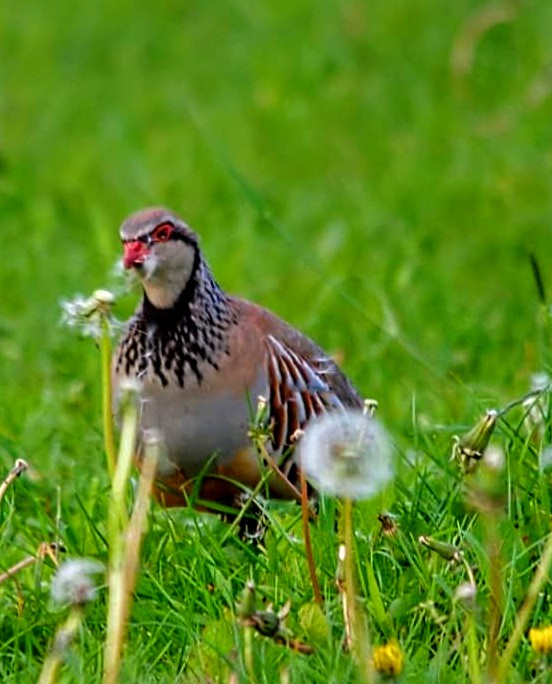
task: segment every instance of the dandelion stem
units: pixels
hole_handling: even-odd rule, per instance
[[[468,577],[469,583],[475,592],[477,587],[474,574],[471,567],[469,563],[466,559],[463,554],[460,557],[460,558],[466,570]]]
[[[273,475],[283,479],[282,481],[289,483],[291,489],[289,490],[290,498],[296,498],[298,502],[302,504],[302,494],[289,480],[278,467],[274,460],[269,455],[264,444],[255,442],[255,445],[259,452],[261,457],[269,466],[262,475],[254,488],[250,491],[249,498],[249,502],[254,501],[257,496]],[[223,536],[220,543],[223,545],[235,530],[244,516],[247,510],[248,504],[242,506],[233,521]],[[308,510],[309,519],[316,520],[316,514],[309,505]]]
[[[256,613],[255,606],[255,585],[253,580],[249,580],[244,589],[241,600],[238,606],[238,615],[240,622],[243,627],[244,643],[244,663],[248,681],[255,682],[255,677],[253,653],[253,633],[254,617]]]
[[[123,419],[119,453],[112,482],[112,498],[108,518],[108,531],[110,556],[109,579],[109,599],[107,633],[105,649],[104,684],[116,684],[120,666],[120,660],[127,619],[130,609],[130,596],[134,583],[134,577],[127,576],[128,550],[125,543],[128,532],[128,516],[126,508],[126,492],[135,448],[138,417],[135,397],[127,396],[123,406]]]
[[[111,345],[109,323],[106,316],[102,316],[101,321],[101,337],[100,341],[101,357],[102,393],[102,409],[104,441],[108,470],[111,481],[113,481],[116,464],[116,454],[114,432],[112,413],[113,408],[112,403],[111,368]]]
[[[42,670],[37,684],[54,684],[57,679],[57,675],[62,664],[67,648],[71,643],[75,637],[82,621],[83,613],[83,605],[73,605],[67,619],[58,629],[55,635],[53,644],[43,664]]]
[[[133,397],[128,397],[123,408],[123,416],[118,459],[117,460],[112,482],[112,504],[110,508],[110,541],[114,540],[112,536],[116,530],[124,529],[128,520],[126,505],[126,489],[130,475],[136,442],[138,418],[137,407]]]
[[[260,479],[254,489],[250,491],[247,503],[241,506],[231,525],[229,525],[220,542],[221,546],[225,544],[229,537],[235,532],[246,513],[250,503],[254,501],[272,474],[272,471],[267,470]]]
[[[110,586],[115,589],[115,601],[110,602],[108,633],[108,639],[106,645],[106,668],[104,678],[104,682],[111,684],[117,682],[120,665],[120,659],[128,624],[128,620],[132,602],[132,595],[136,582],[141,544],[146,524],[149,499],[158,461],[158,452],[157,445],[148,445],[144,455],[136,499],[130,522],[124,533],[124,548],[117,552],[115,560],[120,571],[114,575],[112,584],[110,577]]]
[[[253,627],[248,625],[244,626],[244,652],[246,672],[247,672],[248,681],[252,683],[256,681],[255,675],[253,655]]]
[[[357,636],[356,632],[355,609],[353,604],[354,600],[355,592],[354,573],[352,557],[353,530],[352,523],[352,499],[346,498],[343,502],[342,516],[343,524],[344,556],[343,560],[344,566],[344,577],[346,601],[345,611],[349,634],[350,642],[349,646],[354,653],[356,649],[356,643]]]
[[[125,576],[133,585],[137,574],[140,547],[147,520],[147,514],[151,491],[156,472],[159,455],[159,448],[157,443],[146,444],[135,503],[126,536]]]
[[[502,618],[502,595],[501,570],[503,566],[500,551],[500,546],[496,521],[495,517],[491,514],[486,514],[485,518],[487,534],[487,550],[490,568],[490,578],[489,582],[490,592],[490,616],[488,630],[487,663],[487,678],[489,682],[497,682],[498,670],[498,656],[497,645],[500,626]]]
[[[520,397],[509,402],[497,412],[497,417],[501,418],[511,410],[516,407],[521,405],[533,398],[536,398],[552,391],[552,384],[544,385],[546,386],[531,390]]]
[[[257,442],[256,446],[263,460],[275,476],[287,487],[289,498],[292,498],[301,504],[302,498],[301,492],[297,488],[282,471],[278,466],[274,459],[270,456],[264,442]]]
[[[515,626],[498,665],[498,682],[504,681],[513,658],[525,631],[533,608],[540,592],[549,575],[550,569],[552,565],[552,533],[549,532],[540,561],[527,592],[525,599],[517,615]]]
[[[322,606],[323,600],[316,572],[310,532],[310,509],[308,500],[307,481],[303,469],[299,468],[301,488],[301,503],[303,530],[304,536],[305,550],[309,571],[311,582],[313,589],[315,602]]]
[[[341,597],[343,613],[345,637],[344,645],[345,651],[350,651],[352,642],[350,620],[350,613],[348,605],[348,598],[345,587],[344,574],[344,569],[343,571],[345,557],[347,552],[345,544],[340,544],[338,551],[338,559],[336,584]]]
[[[158,457],[158,444],[146,445],[134,509],[128,527],[124,532],[123,542],[116,545],[110,576],[110,599],[108,621],[108,634],[106,642],[106,658],[104,676],[104,684],[115,684],[118,679],[121,654],[127,629],[132,601],[132,595],[136,582],[141,544],[146,524],[149,499],[157,467]]]
[[[343,500],[342,516],[343,526],[343,537],[345,549],[344,568],[346,622],[348,622],[351,651],[357,663],[362,681],[366,684],[371,684],[374,680],[374,674],[370,656],[370,648],[367,628],[364,616],[360,614],[357,598],[354,565],[354,539],[353,516],[353,500],[346,496]]]
[[[474,610],[470,608],[467,613],[466,620],[467,647],[468,661],[468,667],[469,677],[472,684],[481,684],[482,681],[481,672],[479,661],[480,651],[480,647],[478,641]]]

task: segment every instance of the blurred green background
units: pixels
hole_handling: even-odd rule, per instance
[[[530,374],[543,365],[537,325],[538,300],[527,254],[534,250],[548,283],[552,272],[550,241],[552,146],[552,3],[421,0],[230,2],[85,3],[56,0],[46,3],[3,3],[0,8],[0,460],[6,468],[17,454],[25,457],[66,494],[103,469],[99,404],[99,356],[90,340],[80,340],[60,325],[60,300],[101,287],[120,287],[112,272],[120,251],[116,230],[126,214],[148,204],[164,204],[180,212],[199,233],[207,256],[221,285],[273,309],[343,358],[343,365],[363,393],[380,401],[382,417],[394,434],[408,436],[413,413],[430,424],[469,422],[487,402],[503,402],[527,390]],[[126,318],[138,298],[135,292],[119,302],[118,315]]]

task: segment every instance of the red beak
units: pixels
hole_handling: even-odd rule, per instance
[[[149,248],[144,242],[137,240],[135,241],[129,241],[123,243],[124,252],[123,257],[123,266],[127,269],[143,264],[149,253]]]

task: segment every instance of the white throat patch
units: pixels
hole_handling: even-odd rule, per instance
[[[141,277],[143,286],[149,300],[155,307],[163,309],[171,308],[176,302],[189,281],[194,267],[195,253],[191,246],[183,242],[178,242],[170,244],[170,249],[163,249],[164,253],[156,254],[152,251],[143,266]]]

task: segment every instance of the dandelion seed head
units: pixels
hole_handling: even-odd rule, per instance
[[[550,376],[547,372],[543,371],[539,371],[531,375],[531,391],[540,391],[545,389],[551,384],[552,380]]]
[[[549,469],[552,465],[552,446],[548,446],[543,448],[539,456],[539,469],[542,471]]]
[[[110,292],[106,290],[96,290],[91,297],[86,298],[79,294],[70,300],[63,300],[60,304],[62,311],[62,323],[72,329],[76,329],[84,336],[99,339],[102,333],[102,321],[105,320],[111,324],[111,309],[115,299],[114,295]]]
[[[110,273],[113,277],[123,279],[127,273],[127,269],[124,268],[123,262],[122,258],[118,258],[113,264],[110,270]]]
[[[84,316],[87,309],[87,302],[88,300],[81,295],[77,295],[71,300],[62,300],[60,304],[62,311],[62,322],[69,327],[79,327],[81,322],[80,319]]]
[[[104,572],[104,565],[98,561],[82,558],[74,558],[66,561],[60,565],[51,583],[51,594],[54,601],[58,604],[83,605],[94,600],[97,593],[97,586],[93,576]]]
[[[141,394],[143,387],[142,383],[134,377],[125,377],[120,380],[119,389],[121,393],[126,395],[133,396],[137,396]]]
[[[329,413],[313,420],[308,424],[300,443],[300,462],[306,474],[323,493],[355,499],[370,498],[382,490],[394,476],[391,442],[386,431],[378,420],[360,410],[348,410]]]
[[[503,450],[500,446],[492,445],[485,450],[483,458],[484,462],[488,467],[494,471],[501,471],[504,469],[506,460],[505,455]]]
[[[135,269],[126,269],[123,263],[123,259],[119,257],[113,264],[109,272],[111,282],[115,282],[114,290],[117,296],[123,296],[140,287],[141,283],[140,276],[135,271]]]
[[[454,598],[460,602],[466,604],[471,604],[475,601],[477,593],[477,589],[476,585],[469,582],[464,582],[457,587],[454,593]]]

